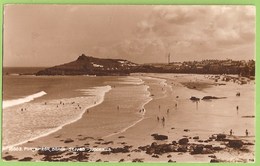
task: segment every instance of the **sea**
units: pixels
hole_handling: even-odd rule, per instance
[[[3,150],[15,146],[25,143],[50,134],[59,130],[66,125],[80,120],[85,120],[82,115],[90,110],[92,107],[100,105],[103,110],[93,109],[100,112],[95,115],[98,116],[99,123],[87,123],[90,127],[94,129],[93,132],[105,134],[104,136],[109,137],[124,131],[138,123],[145,118],[145,114],[149,114],[144,106],[152,100],[160,100],[160,104],[166,106],[172,105],[172,114],[166,117],[167,120],[165,128],[170,128],[173,126],[177,129],[190,129],[194,134],[198,133],[205,138],[214,133],[223,133],[228,134],[230,129],[234,130],[236,136],[244,136],[247,128],[253,139],[255,135],[255,84],[252,80],[250,83],[243,85],[231,82],[222,82],[226,85],[218,86],[214,86],[201,90],[191,89],[186,87],[179,83],[181,79],[189,82],[201,80],[207,80],[211,76],[190,74],[151,74],[123,76],[35,76],[34,73],[42,68],[4,68],[3,81],[3,129],[2,140]],[[210,96],[227,97],[224,99],[207,101],[193,102],[189,99],[192,95],[201,98],[204,96]],[[153,81],[158,89],[152,89],[148,85],[152,85]],[[176,101],[178,104],[178,108],[173,108]],[[167,93],[164,87],[169,87],[170,89]],[[163,92],[163,95],[157,95],[156,92]],[[240,97],[235,96],[237,92],[241,93]],[[23,72],[26,75],[18,75]],[[239,109],[235,108],[239,105]],[[90,119],[92,122],[96,120]]]
[[[148,87],[144,85],[142,80],[131,76],[122,76],[118,77],[112,76],[57,76],[36,76],[33,74],[42,69],[43,68],[4,68],[3,73],[3,101],[2,105],[3,109],[3,150],[10,147],[16,146],[49,134],[61,129],[65,125],[72,123],[80,119],[85,112],[90,108],[100,104],[104,101],[106,94],[110,92],[112,88],[117,88],[121,89],[118,94],[120,100],[127,100],[128,105],[137,109],[141,109],[146,102],[150,99],[147,89]],[[142,118],[133,111],[134,116]]]

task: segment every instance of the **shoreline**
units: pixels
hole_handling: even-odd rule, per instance
[[[146,111],[145,106],[147,104],[151,101],[153,100],[150,96],[151,95],[150,92],[148,91],[149,87],[149,85],[146,89],[147,92],[149,92],[147,95],[147,97],[149,97],[149,99],[141,106],[141,110],[143,110],[142,113],[143,111],[142,117],[138,120],[134,122],[134,123],[129,126],[128,126],[125,128],[124,128],[118,132],[116,133],[112,133],[106,136],[105,136],[101,138],[106,138],[116,135],[120,134],[124,132],[133,127],[143,120],[145,119],[145,115]]]
[[[82,118],[82,117],[87,110],[96,106],[100,104],[104,101],[105,94],[109,92],[111,90],[111,86],[109,86],[109,89],[104,91],[104,95],[100,95],[99,97],[100,99],[93,104],[85,107],[82,112],[78,115],[78,117],[74,119],[63,124],[62,124],[56,128],[44,134],[42,134],[33,138],[31,138],[22,142],[17,143],[12,145],[5,146],[5,148],[3,145],[2,149],[3,151],[7,149],[12,148],[16,146],[22,145],[28,142],[30,142],[38,139],[42,137],[45,137],[60,130],[62,130],[63,127],[70,124],[75,122]],[[72,100],[70,99],[60,99],[61,101],[66,100]],[[75,100],[75,98],[71,98],[74,100]],[[81,97],[76,97],[79,98],[83,98]]]
[[[186,146],[194,149],[198,145],[203,143],[205,148],[213,144],[213,147],[217,147],[219,143],[226,143],[224,142],[213,141],[205,142],[213,134],[218,134],[222,133],[226,135],[227,139],[245,139],[244,143],[254,144],[254,133],[250,133],[250,137],[240,137],[236,135],[240,133],[235,130],[235,137],[229,137],[227,132],[220,127],[215,130],[210,128],[219,123],[210,123],[207,130],[204,131],[205,125],[211,118],[217,116],[209,112],[205,112],[204,109],[208,109],[209,102],[203,102],[199,104],[199,110],[196,110],[195,104],[188,100],[187,96],[195,93],[199,95],[203,95],[209,93],[204,91],[200,91],[196,89],[189,89],[174,80],[178,78],[166,78],[166,87],[158,81],[146,79],[144,78],[145,85],[149,86],[149,96],[154,99],[144,105],[146,111],[142,120],[123,132],[116,133],[108,137],[102,137],[101,134],[89,132],[99,129],[90,127],[95,124],[90,123],[89,129],[84,128],[86,125],[82,119],[71,125],[66,126],[61,130],[46,137],[24,145],[24,147],[37,146],[45,146],[50,147],[54,145],[59,146],[99,148],[107,148],[111,147],[112,151],[107,153],[103,152],[94,152],[90,153],[86,152],[64,152],[59,155],[61,158],[53,158],[45,153],[44,157],[49,156],[50,161],[83,161],[94,162],[102,161],[117,162],[123,159],[123,162],[139,161],[140,162],[165,162],[169,161],[184,162],[209,162],[214,158],[208,157],[211,154],[204,154],[192,155],[190,149],[185,152],[178,151],[176,152],[169,152],[156,155],[147,154],[147,150],[139,149],[145,145],[150,149],[153,142],[157,143],[155,149],[161,147],[158,145],[170,146],[178,148],[182,147],[177,141],[183,138],[187,138],[190,142]],[[104,116],[102,109],[110,108],[109,100],[92,109],[99,111],[93,111],[95,114],[82,117],[83,118],[92,118]],[[36,161],[43,160],[42,155],[35,157],[31,155],[39,152],[21,154],[20,152],[11,152],[5,155],[11,155],[20,159],[30,156],[32,161]],[[217,156],[218,161],[229,162],[222,154],[228,150],[233,150],[227,156],[234,154],[240,151],[225,146],[223,150],[218,152],[214,150],[213,154]],[[252,159],[252,145],[244,145],[250,152],[240,152],[247,155],[246,162]],[[118,117],[123,118],[118,125],[118,130],[122,132],[122,127],[127,119],[122,117],[125,113],[121,112],[119,117],[119,113],[115,113]],[[168,136],[169,139],[156,141],[151,134],[155,134]],[[222,108],[218,104],[224,101],[211,101],[217,105],[216,109]],[[217,117],[219,120],[232,118],[224,114],[223,117]],[[80,132],[74,131],[67,133],[71,126]],[[69,139],[73,141],[68,143],[64,143],[58,140],[65,140]],[[83,155],[81,160],[74,158],[80,154]],[[161,117],[165,117],[165,124],[162,123]],[[245,122],[249,122],[251,118],[244,118]],[[211,89],[217,89],[213,87],[206,90],[212,93]],[[197,120],[205,120],[205,122],[198,123]],[[155,120],[158,115],[160,117],[159,121]],[[178,143],[176,145],[172,144],[174,140]],[[193,121],[189,121],[190,116],[192,116]],[[243,113],[243,107],[241,106],[241,113]],[[200,131],[200,125],[204,127]],[[198,136],[198,140],[192,138]],[[205,114],[209,117],[204,118]],[[233,115],[232,112],[226,112]],[[234,120],[239,117],[233,117]],[[233,124],[227,124],[229,127]],[[104,134],[109,131],[105,130]],[[233,98],[237,100],[241,98]],[[235,158],[233,162],[237,162]],[[169,108],[169,113],[166,112]],[[192,107],[192,113],[190,110]],[[221,113],[215,112],[221,115]],[[173,157],[168,157],[170,155]]]
[[[38,92],[27,96],[22,98],[8,100],[4,100],[2,101],[3,109],[6,109],[10,107],[14,107],[14,106],[22,104],[27,103],[43,96],[47,94],[46,92],[42,91],[40,92]]]

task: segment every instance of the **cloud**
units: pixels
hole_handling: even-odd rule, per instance
[[[152,6],[148,5],[127,6],[79,5],[8,5],[5,9],[5,15],[4,48],[5,52],[4,65],[22,65],[27,66],[37,64],[42,66],[63,63],[73,60],[78,55],[85,53],[96,57],[107,58],[119,58],[131,60],[138,63],[159,62],[167,62],[167,56],[170,52],[173,60],[177,61],[207,59],[225,59],[229,57],[240,59],[250,59],[254,58],[255,52],[255,6],[195,6],[189,5],[185,6],[175,5]],[[34,61],[27,61],[32,58]],[[52,61],[48,62],[50,58]]]
[[[219,55],[218,58],[224,58],[231,52],[227,49],[234,49],[250,44],[254,47],[255,41],[255,8],[251,6],[155,6],[149,16],[137,24],[136,29],[136,37],[142,40],[135,41],[134,37],[132,41],[128,41],[128,43],[133,43],[139,46],[132,50],[127,50],[133,54],[137,53],[145,55],[147,48],[156,48],[164,53],[167,52],[177,52],[180,54],[185,53],[187,59],[195,53],[202,56],[206,52],[217,53],[220,49],[222,55]],[[157,44],[152,45],[151,43],[146,41],[157,41]],[[247,51],[252,53],[252,49]],[[242,59],[244,55],[240,55],[241,59]],[[153,53],[147,51],[150,55]],[[255,55],[249,55],[253,58]],[[244,47],[247,49],[252,47]]]
[[[117,43],[115,43],[108,47],[102,49],[104,54],[107,52],[113,52],[113,55],[117,58],[124,56],[128,59],[138,63],[153,62],[167,62],[166,54],[171,53],[172,59],[177,61],[205,59],[225,59],[228,57],[236,59],[254,58],[255,36],[255,8],[251,6],[154,6],[150,13],[145,17],[141,21],[137,22],[131,38],[124,39]]]
[[[201,15],[202,12],[201,7],[197,7],[196,6],[197,10],[192,10],[193,7],[189,6],[155,6],[153,10],[155,16],[159,17],[159,19],[163,20],[169,23],[178,24],[186,24],[191,22],[195,20],[197,18],[193,16],[195,15]]]

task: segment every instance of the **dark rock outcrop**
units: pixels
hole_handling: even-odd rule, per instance
[[[109,148],[111,149],[111,153],[126,153],[130,152],[130,148],[133,146],[125,146],[123,147],[113,148]]]
[[[194,150],[190,153],[193,154],[201,154],[203,152],[204,146],[205,145],[197,145],[192,149]]]
[[[210,163],[219,163],[224,161],[219,159],[218,159],[214,158],[210,160]]]
[[[103,160],[99,159],[97,160],[95,161],[97,162],[101,162]]]
[[[168,138],[169,137],[165,135],[153,134],[151,135],[153,136],[155,140],[167,140]]]
[[[137,158],[135,159],[133,159],[132,162],[143,162],[143,159]]]
[[[112,152],[108,151],[103,151],[99,154],[106,155],[108,155]]]
[[[229,147],[236,148],[241,148],[243,145],[243,141],[239,140],[229,140],[228,145]]]
[[[65,140],[64,143],[70,143],[75,141],[73,140],[69,138]]]
[[[17,160],[17,158],[11,155],[9,155],[2,158],[7,161],[13,160]]]
[[[111,141],[108,141],[101,144],[105,145],[112,144],[115,142]]]
[[[179,146],[177,150],[177,152],[187,152],[188,151],[188,147],[185,145],[181,145],[183,146]]]
[[[242,144],[246,145],[256,145],[254,143],[250,142],[247,142]]]
[[[21,161],[32,161],[33,158],[31,157],[23,157],[25,158],[18,160]]]
[[[226,135],[224,134],[217,134],[216,142],[217,141],[223,141],[223,139],[226,139]]]
[[[212,148],[213,150],[218,151],[223,150],[223,148],[219,146],[216,146]]]
[[[189,98],[191,99],[189,100],[195,101],[199,101],[201,99],[193,96]]]
[[[159,158],[159,155],[154,154],[153,156],[152,154],[152,157],[157,158]]]
[[[168,159],[168,163],[175,162],[173,163],[177,162],[170,159],[169,161]]]
[[[181,139],[177,142],[181,145],[186,145],[189,141],[189,139],[187,138],[183,138]]]
[[[207,100],[216,99],[223,99],[227,97],[221,97],[209,96],[205,96],[201,99],[203,100]]]
[[[240,116],[243,118],[255,118],[255,116],[253,115],[249,116]]]
[[[209,155],[208,157],[215,159],[217,157],[214,155]]]

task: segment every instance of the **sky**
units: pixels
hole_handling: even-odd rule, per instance
[[[99,58],[108,58],[125,59],[139,64],[146,63],[167,63],[167,58],[170,53],[171,58],[171,62],[175,61],[179,62],[208,59],[225,59],[244,60],[255,59],[255,6],[195,6],[189,5],[185,6],[173,5],[123,5],[119,6],[115,5],[5,5],[4,11],[3,67],[45,67],[57,65],[69,62],[75,60],[82,54]]]

